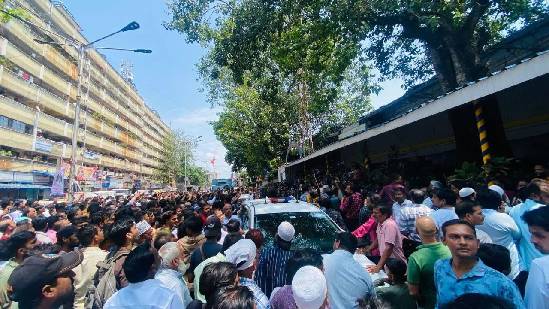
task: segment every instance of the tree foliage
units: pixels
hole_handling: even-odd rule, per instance
[[[368,97],[371,89],[368,85],[369,71],[364,61],[355,61],[361,47],[357,39],[339,32],[337,24],[340,17],[333,18],[325,14],[323,6],[313,2],[305,7],[295,6],[292,2],[239,1],[197,1],[184,0],[171,2],[172,20],[164,25],[168,28],[183,33],[188,42],[199,43],[210,48],[198,68],[212,104],[220,104],[225,107],[214,127],[216,134],[228,150],[227,159],[235,169],[246,168],[251,176],[260,175],[284,162],[290,140],[303,140],[305,134],[314,135],[357,119],[370,108]]]
[[[189,179],[189,183],[195,185],[203,185],[207,183],[207,173],[204,169],[197,166],[195,164],[193,155],[194,143],[186,137],[182,131],[172,131],[163,138],[162,144],[160,164],[153,176],[158,181],[163,184],[169,184],[175,187],[177,182],[183,183],[185,174],[185,163],[187,166],[186,172]]]
[[[210,103],[226,106],[215,126],[216,133],[228,150],[228,159],[236,168],[247,167],[251,176],[282,161],[291,140],[303,140],[305,135],[330,136],[341,126],[356,120],[370,108],[367,95],[378,90],[373,80],[370,68],[375,67],[379,71],[378,80],[401,77],[409,87],[437,75],[444,90],[454,88],[487,74],[486,52],[506,35],[547,15],[547,3],[542,0],[461,0],[457,1],[407,0],[337,0],[172,0],[168,5],[172,17],[164,27],[183,33],[187,42],[201,44],[209,50],[199,66],[203,83],[210,96]],[[274,127],[278,128],[278,138],[273,135]],[[254,111],[252,117],[243,108]]]

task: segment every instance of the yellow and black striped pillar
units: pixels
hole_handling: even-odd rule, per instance
[[[491,158],[490,151],[490,146],[487,138],[486,123],[483,117],[483,109],[481,103],[475,100],[474,105],[474,109],[477,128],[479,136],[480,143],[483,162],[486,165]]]

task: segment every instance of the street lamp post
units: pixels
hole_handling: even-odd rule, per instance
[[[94,44],[119,33],[139,29],[139,24],[134,21],[117,31],[86,44],[81,43],[73,39],[66,39],[69,44],[50,41],[42,41],[37,39],[33,40],[40,44],[57,45],[70,45],[74,47],[78,50],[78,76],[77,93],[75,105],[75,113],[73,123],[71,159],[71,164],[69,178],[69,186],[68,190],[69,194],[69,201],[74,201],[74,193],[77,159],[77,146],[81,105],[82,89],[82,79],[86,54],[86,50],[93,48]],[[151,53],[151,50],[143,49],[125,49],[121,48],[99,47],[98,49],[112,50],[127,51],[139,53]]]

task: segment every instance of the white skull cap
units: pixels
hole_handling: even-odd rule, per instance
[[[290,223],[286,221],[284,221],[279,224],[277,231],[277,234],[281,239],[285,241],[290,242],[292,241],[295,235],[295,230],[294,226]]]
[[[325,277],[321,270],[313,266],[304,266],[297,271],[292,281],[292,290],[295,303],[299,309],[319,309],[323,304],[327,295],[327,285]]]

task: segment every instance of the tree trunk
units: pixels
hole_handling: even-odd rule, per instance
[[[450,61],[450,56],[447,49],[441,44],[437,46],[433,46],[429,44],[426,46],[437,77],[440,83],[443,90],[448,91],[457,87],[457,83],[455,77],[455,72],[452,61]]]

